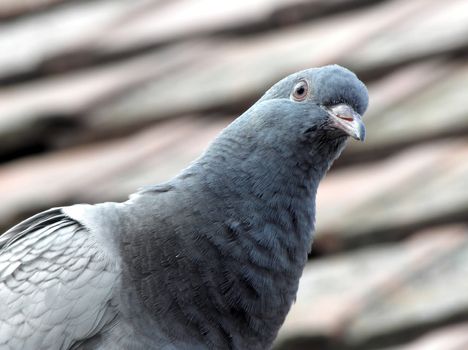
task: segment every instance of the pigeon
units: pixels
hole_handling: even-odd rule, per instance
[[[44,211],[16,225],[0,237],[0,349],[81,349],[117,350],[176,349],[269,349],[295,298],[299,281],[311,247],[315,218],[315,198],[318,185],[350,137],[363,141],[366,129],[361,118],[368,105],[367,89],[354,73],[336,64],[301,71],[288,76],[274,85],[254,104],[220,133],[201,156],[168,182],[144,187],[120,203],[81,204]]]

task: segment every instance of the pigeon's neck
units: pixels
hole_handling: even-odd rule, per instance
[[[213,203],[225,206],[219,216],[228,218],[245,226],[241,230],[246,231],[244,235],[259,241],[265,240],[280,243],[284,251],[270,250],[269,254],[276,258],[287,254],[302,271],[311,243],[315,217],[315,198],[318,185],[334,159],[342,149],[343,139],[334,143],[328,143],[323,146],[330,149],[313,148],[318,142],[311,140],[300,145],[307,149],[289,149],[280,145],[256,143],[256,139],[241,139],[235,135],[227,133],[216,139],[204,155],[181,175],[181,178],[193,178],[188,184],[203,188],[203,193],[210,195]],[[264,226],[271,228],[274,232],[268,232]]]
[[[223,322],[226,334],[240,334],[252,344],[257,343],[261,349],[267,348],[275,337],[296,295],[299,280],[311,246],[315,212],[315,197],[318,184],[331,164],[315,152],[327,151],[312,149],[301,157],[293,150],[271,147],[260,149],[261,145],[250,145],[240,142],[236,138],[225,137],[215,140],[206,154],[182,175],[190,185],[201,189],[203,205],[196,210],[206,211],[206,215],[222,222],[220,226],[200,232],[200,236],[210,242],[210,246],[222,259],[225,271],[229,271],[230,277],[226,282],[229,289],[212,298],[224,300],[225,304],[230,306],[231,313]],[[219,312],[219,318],[223,317],[224,310]]]

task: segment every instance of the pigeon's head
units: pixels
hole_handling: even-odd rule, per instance
[[[368,95],[366,87],[351,71],[336,65],[331,65],[318,68],[307,69],[290,75],[275,84],[247,111],[230,125],[211,146],[208,154],[216,156],[220,153],[239,154],[238,158],[245,162],[245,159],[264,160],[287,167],[298,165],[308,170],[318,169],[322,175],[342,151],[349,136],[362,141],[365,136],[365,128],[361,117],[368,107]],[[242,166],[255,168],[255,165],[249,164]],[[304,164],[313,165],[308,167],[303,167]]]
[[[318,68],[313,68],[295,73],[283,79],[270,88],[258,102],[258,106],[270,110],[276,109],[277,113],[269,113],[277,127],[287,131],[290,135],[301,138],[310,134],[312,138],[318,135],[323,139],[346,139],[348,135],[355,139],[363,141],[365,137],[365,127],[362,120],[362,115],[366,111],[368,103],[368,94],[365,85],[349,70],[337,65],[331,65]]]

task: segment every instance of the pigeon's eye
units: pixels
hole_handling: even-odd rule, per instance
[[[296,84],[292,93],[292,98],[297,101],[302,101],[307,97],[309,88],[307,83],[305,80],[301,80]]]

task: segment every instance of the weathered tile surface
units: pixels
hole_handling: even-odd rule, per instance
[[[468,193],[464,190],[468,177],[468,144],[465,139],[450,141],[443,141],[422,144],[406,150],[388,159],[368,165],[359,165],[329,174],[323,182],[318,194],[317,209],[317,237],[316,246],[318,250],[331,251],[353,247],[381,241],[397,240],[418,228],[446,222],[464,220],[468,215]]]
[[[27,0],[2,0],[0,3],[0,19],[4,20],[6,19],[15,18],[27,14],[32,14],[38,11],[40,11],[65,2],[66,0],[33,0],[35,1]]]
[[[33,71],[40,68],[44,62],[50,60],[54,57],[86,43],[104,30],[110,25],[123,16],[151,1],[148,0],[118,1],[109,0],[101,0],[97,1],[70,1],[69,5],[58,7],[34,16],[29,16],[10,22],[0,24],[0,73],[0,82],[3,77]],[[79,59],[79,51],[73,56],[68,56],[70,62],[74,59]]]
[[[383,349],[381,350],[455,350],[462,350],[468,348],[468,323],[462,323],[457,325],[445,327],[442,328],[424,335],[406,345]]]
[[[403,62],[410,62],[425,57],[431,57],[440,53],[457,51],[468,46],[468,3],[463,0],[455,0],[442,2],[431,0],[424,1],[424,5],[408,16],[405,21],[403,17],[397,25],[391,26],[366,42],[358,51],[351,52],[346,58],[344,63],[348,63],[353,68],[359,70],[363,68],[369,70],[379,70],[383,67],[394,66]]]
[[[331,349],[336,348],[363,349],[374,348],[411,339],[436,326],[453,322],[459,318],[468,316],[468,282],[466,278],[468,262],[468,229],[464,226],[452,226],[434,229],[430,232],[423,232],[404,243],[370,247],[363,250],[323,259],[310,263],[302,278],[296,303],[293,307],[281,332],[278,349],[314,349],[314,344],[321,344],[326,340],[319,349]]]
[[[155,79],[162,76],[187,64],[199,54],[199,50],[193,50],[188,53],[178,47],[173,47],[142,55],[102,67],[98,67],[35,81],[27,84],[0,89],[0,137],[3,141],[0,145],[0,155],[13,151],[18,147],[24,146],[28,143],[45,143],[50,146],[80,142],[92,139],[94,135],[98,134],[102,137],[109,137],[122,131],[123,127],[133,131],[136,127],[132,124],[137,124],[133,115],[127,115],[119,119],[113,114],[112,121],[106,124],[92,118],[85,119],[82,115],[89,110],[95,108],[111,99],[118,99],[120,95],[149,79]],[[58,123],[63,128],[55,128]],[[43,134],[37,133],[38,128]],[[44,139],[43,135],[49,136]]]

